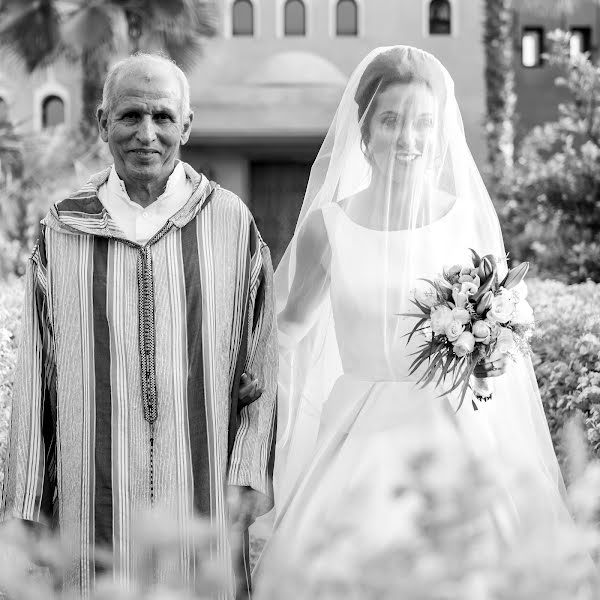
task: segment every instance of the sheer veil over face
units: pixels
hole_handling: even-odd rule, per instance
[[[501,271],[506,269],[504,247],[497,216],[467,144],[450,74],[434,56],[412,47],[399,46],[375,49],[362,61],[350,77],[339,106],[313,166],[295,233],[275,274],[280,346],[279,422],[275,481],[278,504],[285,504],[311,454],[322,419],[323,405],[340,373],[353,373],[373,381],[407,381],[411,350],[405,336],[415,322],[399,315],[410,311],[410,298],[416,289],[446,266],[470,260],[469,248],[499,257]],[[561,482],[530,362],[528,358],[519,365],[522,391],[530,400],[525,412],[518,395],[513,403],[503,401],[502,414],[489,416],[489,427],[501,429],[509,421],[521,422],[514,436],[524,451],[530,449],[556,485]],[[356,280],[343,288],[356,290],[340,301],[340,264],[354,260],[372,265],[372,269],[356,269]],[[342,252],[335,223],[343,223],[345,239],[354,239],[354,249]],[[343,272],[352,273],[346,264]]]

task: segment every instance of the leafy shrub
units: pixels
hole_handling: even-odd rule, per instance
[[[507,246],[512,255],[520,261],[530,260],[539,275],[573,283],[590,279],[600,282],[600,68],[596,66],[584,55],[570,58],[568,47],[568,34],[556,32],[552,35],[553,48],[548,61],[566,75],[556,80],[557,85],[567,89],[571,100],[559,106],[559,117],[557,121],[534,128],[521,144],[516,166],[509,180],[503,182],[503,202],[498,202],[498,209],[507,241]]]
[[[2,487],[4,474],[4,462],[7,448],[12,390],[13,374],[16,358],[18,329],[22,307],[23,291],[22,281],[14,277],[0,284],[0,491]]]
[[[541,508],[539,493],[526,471],[505,473],[494,464],[492,457],[469,457],[462,452],[457,438],[438,439],[404,429],[402,434],[379,432],[376,443],[367,445],[348,480],[338,484],[343,488],[332,492],[335,511],[324,505],[298,533],[267,548],[261,567],[256,596],[260,600],[291,598],[295,600],[394,600],[400,598],[415,600],[561,600],[568,598],[591,600],[599,597],[588,553],[598,550],[597,532],[589,517],[599,506],[600,477],[599,464],[588,466],[574,488],[573,509],[581,520],[577,526],[567,518],[552,524],[552,543],[548,543],[547,516]],[[489,517],[490,508],[503,505],[503,486],[499,481],[508,481],[511,499],[519,506],[518,538],[509,527],[506,539],[501,543]]]
[[[21,140],[23,161],[17,173],[10,177],[0,177],[0,251],[2,258],[0,262],[0,278],[9,274],[23,274],[24,258],[30,253],[39,231],[39,222],[53,203],[67,197],[84,183],[92,173],[99,171],[113,162],[106,145],[99,141],[90,147],[76,134],[60,127],[51,131],[33,135]]]
[[[544,538],[534,517],[538,507],[532,495],[532,529],[520,549],[490,558],[478,521],[489,500],[495,497],[495,482],[484,465],[474,461],[456,462],[452,458],[460,453],[442,452],[423,437],[407,442],[406,452],[382,455],[392,474],[389,497],[363,522],[358,522],[357,515],[364,515],[364,503],[373,500],[369,474],[354,479],[366,483],[348,488],[345,509],[338,514],[324,517],[308,547],[299,548],[300,555],[288,560],[263,563],[265,577],[257,596],[258,600],[325,598],[329,600],[409,597],[416,599],[562,600],[569,597],[591,600],[599,597],[598,590],[581,588],[587,563],[582,551],[587,548],[594,557],[600,553],[600,463],[594,462],[587,467],[570,468],[572,508],[582,519],[578,528],[565,527],[553,545],[540,543]],[[560,431],[574,413],[584,414],[586,445],[579,454],[600,456],[600,295],[600,284],[589,282],[575,285],[530,279],[528,297],[536,312],[537,332],[532,340],[534,364],[550,428],[558,446]],[[22,281],[14,277],[0,286],[0,475],[5,454],[12,377],[18,337],[18,325],[22,299]],[[51,565],[50,574],[33,580],[24,577],[34,557],[56,546],[42,546],[0,534],[0,586],[10,584],[14,597],[59,599],[49,585],[60,566],[60,553]],[[152,594],[140,581],[127,598],[193,598],[172,587]],[[172,543],[165,524],[147,529],[158,533],[149,544],[166,551]],[[20,550],[20,575],[2,568],[4,556],[15,555],[15,543]],[[366,542],[376,526],[390,534],[381,547],[369,547]],[[97,597],[125,598],[109,581]],[[527,478],[515,474],[519,493],[528,496]]]
[[[577,411],[581,411],[585,418],[585,428],[591,448],[596,456],[600,456],[600,310],[600,285],[590,282],[573,285],[552,281],[531,281],[529,287],[529,299],[536,312],[536,332],[532,341],[534,366],[548,421],[556,446],[558,446],[560,430],[568,419]]]

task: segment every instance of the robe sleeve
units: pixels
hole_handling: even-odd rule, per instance
[[[273,270],[269,250],[252,222],[247,316],[247,352],[244,371],[257,380],[263,391],[261,397],[239,409],[239,426],[236,433],[230,460],[228,484],[243,487],[259,492],[260,496],[252,501],[255,508],[253,518],[268,511],[273,505],[272,475],[274,458],[278,359],[277,330],[275,318],[273,279]]]
[[[8,448],[4,471],[3,492],[0,499],[0,522],[14,518],[52,525],[56,524],[57,507],[56,470],[56,399],[54,345],[48,310],[47,277],[45,246],[43,232],[28,264],[25,278],[25,293],[21,327],[20,341],[15,372]]]

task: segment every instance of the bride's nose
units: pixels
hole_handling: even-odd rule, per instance
[[[396,134],[395,144],[397,150],[402,149],[411,149],[415,147],[416,141],[416,133],[413,126],[410,122],[405,121],[401,123],[397,129]]]

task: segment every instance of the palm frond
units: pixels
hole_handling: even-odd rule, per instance
[[[80,55],[94,51],[105,53],[113,53],[116,45],[116,35],[119,30],[125,31],[120,25],[119,20],[123,18],[122,12],[117,10],[108,3],[100,4],[92,4],[82,5],[63,19],[61,30],[63,42],[70,51]]]
[[[53,0],[26,0],[18,2],[10,2],[4,5],[0,15],[2,22],[0,29],[0,44],[11,54],[24,62],[26,67],[29,72],[52,62],[60,51],[61,44],[60,23],[60,15]]]

